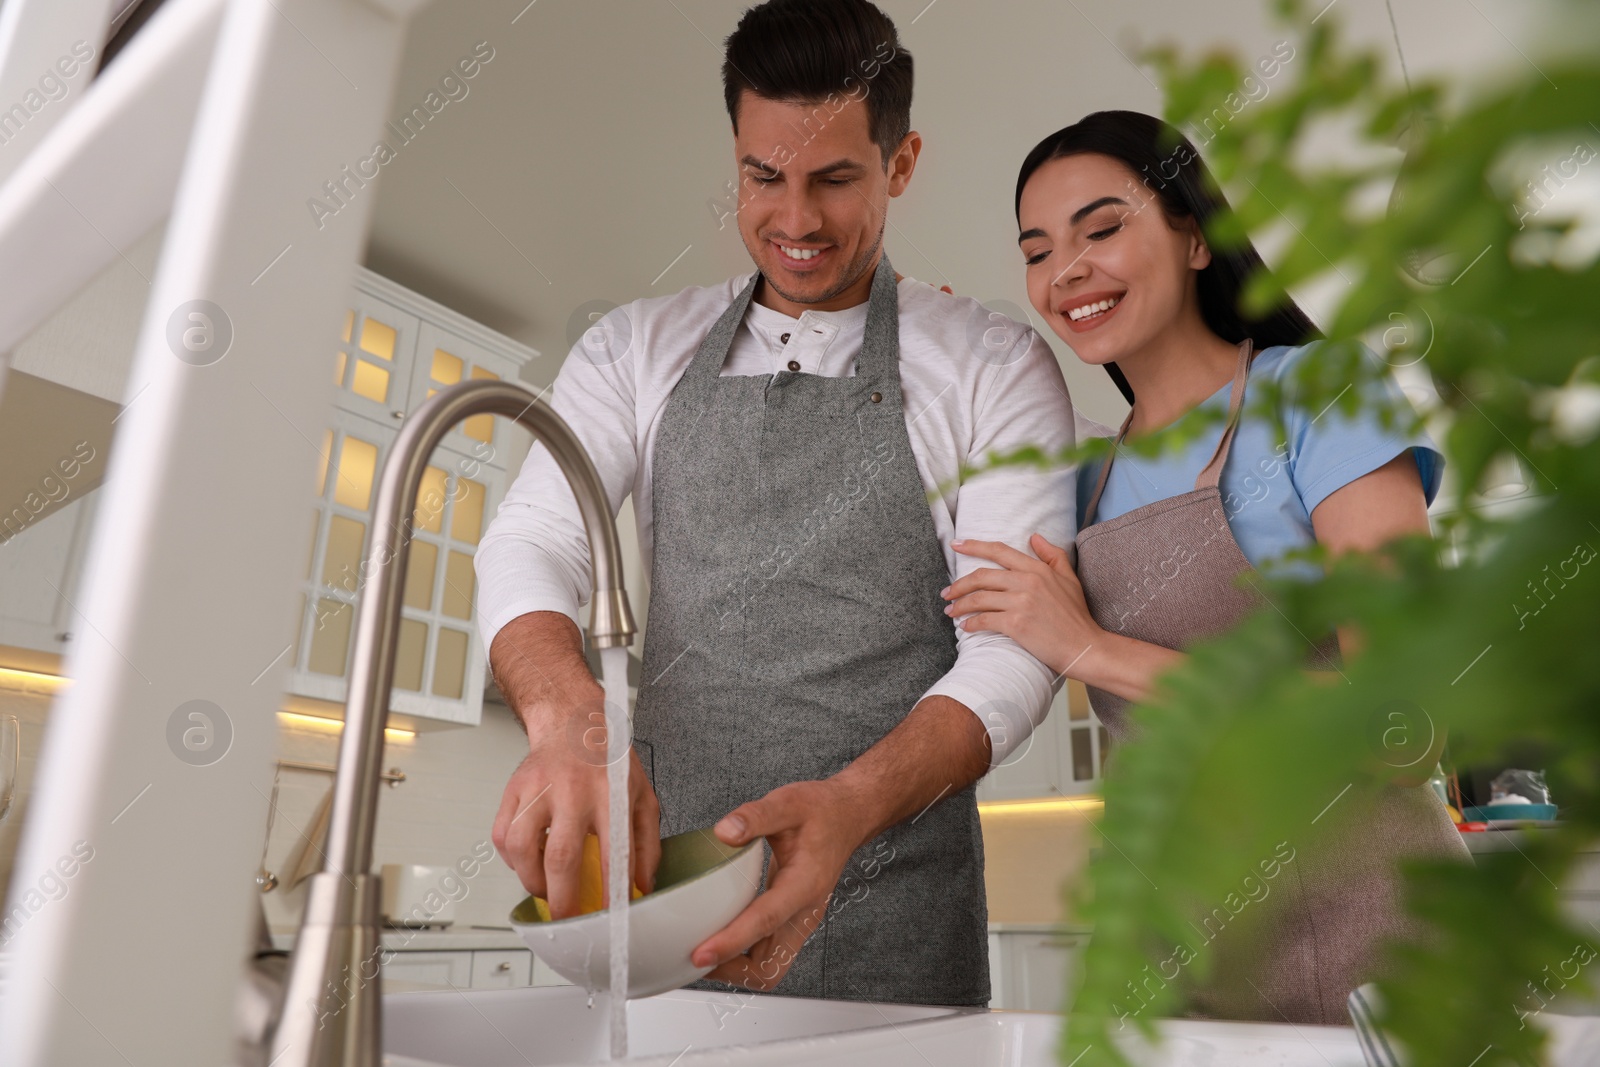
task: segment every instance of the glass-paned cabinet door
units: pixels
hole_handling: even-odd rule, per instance
[[[1067,680],[1052,715],[1064,710],[1067,714],[1058,724],[1059,765],[1061,769],[1061,792],[1068,794],[1097,791],[1103,772],[1104,760],[1108,754],[1109,740],[1105,729],[1093,711],[1086,689],[1080,681]]]
[[[425,321],[420,324],[411,386],[409,410],[413,410],[428,398],[444,388],[469,380],[515,378],[515,368],[507,365],[506,361],[466,338]],[[505,438],[508,421],[493,415],[479,415],[466,420],[448,433],[443,443],[497,470],[506,469]]]
[[[412,523],[391,708],[421,717],[476,724],[482,699],[483,661],[473,622],[476,592],[472,556],[492,511],[494,490],[482,464],[471,457],[442,447],[434,454],[425,475]],[[319,472],[317,501],[310,516],[300,630],[291,682],[293,692],[342,703],[347,693],[356,607],[372,575],[372,509],[376,501],[378,474],[397,434],[396,427],[346,411],[336,411],[320,445],[325,458]]]
[[[473,619],[477,593],[473,557],[498,500],[489,468],[476,455],[441,446],[433,455],[425,473],[411,522],[411,534],[394,689],[394,707],[399,710],[424,712],[437,717],[452,706],[478,708],[482,698],[484,662]]]
[[[336,402],[340,407],[383,422],[397,424],[407,410],[420,322],[417,317],[358,290],[347,307],[336,345],[333,373],[340,390]]]
[[[1056,695],[1044,721],[1011,754],[1004,763],[990,771],[978,784],[978,800],[989,801],[1038,799],[1096,792],[1099,788],[1103,761],[1107,750],[1106,732],[1094,714],[1082,683],[1068,679]]]
[[[367,566],[371,542],[371,511],[375,503],[378,475],[397,432],[395,426],[343,410],[335,410],[319,444],[320,458],[317,480],[317,496],[310,517],[299,635],[295,653],[292,689],[303,695],[341,702],[345,699],[356,603],[371,570]]]

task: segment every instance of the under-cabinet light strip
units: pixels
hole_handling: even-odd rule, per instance
[[[280,710],[277,715],[294,725],[300,725],[329,730],[333,732],[342,732],[344,721],[327,717]],[[393,727],[385,727],[385,736],[391,740],[410,740],[416,737],[416,731]]]
[[[1098,796],[1086,795],[1073,797],[980,802],[978,806],[981,815],[993,815],[1076,811],[1086,815],[1098,815],[1103,808],[1103,800]]]
[[[0,688],[19,688],[27,692],[39,686],[54,692],[73,684],[71,679],[61,675],[18,668],[0,667]],[[344,723],[340,720],[326,717],[279,710],[278,715],[294,724],[328,729],[337,732],[342,731]],[[391,740],[410,740],[416,738],[416,731],[393,727],[385,727],[385,736]]]

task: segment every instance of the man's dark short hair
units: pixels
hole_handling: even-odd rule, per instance
[[[824,122],[850,98],[865,98],[871,139],[880,149],[885,166],[909,132],[913,81],[913,56],[901,47],[894,23],[868,0],[771,0],[746,11],[726,43],[723,82],[727,109],[737,133],[739,100],[744,90],[774,101],[818,104],[817,121]]]

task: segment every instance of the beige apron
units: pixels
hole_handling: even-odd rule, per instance
[[[1352,989],[1374,977],[1380,940],[1417,935],[1419,925],[1402,910],[1398,863],[1402,858],[1436,856],[1468,859],[1467,851],[1437,796],[1427,787],[1386,786],[1367,798],[1348,797],[1305,841],[1289,842],[1294,851],[1264,896],[1239,910],[1199,905],[1189,950],[1211,955],[1211,973],[1204,987],[1187,989],[1190,1012],[1219,1018],[1347,1025],[1345,998]],[[1240,419],[1252,347],[1248,339],[1241,344],[1227,422],[1215,452],[1188,493],[1154,502],[1097,525],[1093,520],[1116,452],[1106,459],[1088,504],[1076,545],[1078,575],[1091,613],[1102,629],[1176,650],[1222,633],[1266,601],[1254,587],[1238,580],[1253,568],[1231,534],[1218,484]],[[1115,743],[1133,739],[1137,732],[1127,716],[1129,701],[1090,686],[1091,703]],[[1331,635],[1314,650],[1307,666],[1329,668],[1339,665],[1337,639]],[[1132,420],[1132,412],[1116,438],[1120,445]]]

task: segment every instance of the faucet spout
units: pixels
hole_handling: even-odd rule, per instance
[[[412,517],[430,456],[448,431],[468,417],[485,413],[506,416],[529,430],[550,452],[572,487],[589,540],[593,579],[589,638],[599,648],[630,645],[636,630],[623,583],[620,543],[605,490],[588,454],[564,420],[523,385],[499,380],[475,380],[440,391],[407,418],[383,467],[378,486],[368,580],[355,619],[355,643],[330,818],[324,869],[310,880],[305,911],[283,985],[283,1001],[259,1061],[278,1067],[375,1067],[381,1062],[379,877],[371,872],[384,731],[394,672]]]

